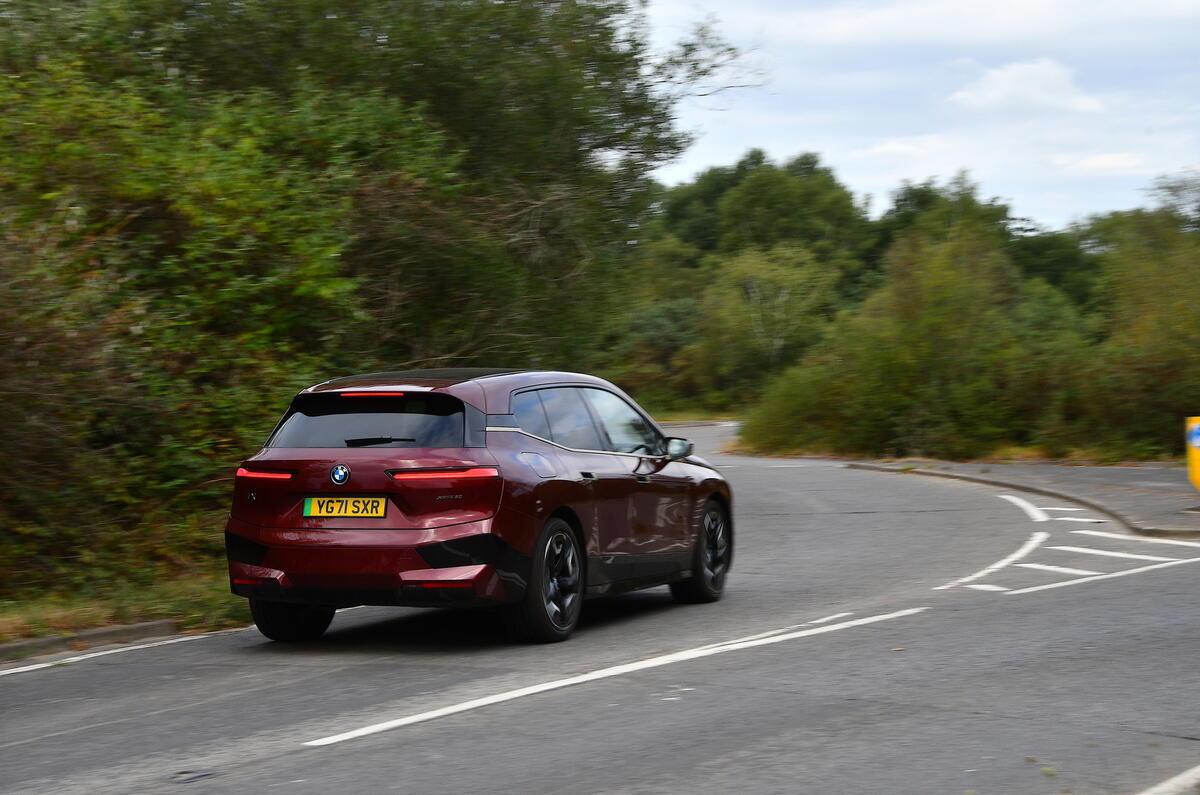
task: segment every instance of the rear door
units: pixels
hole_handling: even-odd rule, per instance
[[[583,519],[596,548],[588,553],[601,555],[611,576],[616,580],[632,575],[632,556],[639,551],[631,532],[630,499],[635,483],[633,468],[637,460],[613,455],[606,451],[605,439],[579,389],[574,387],[551,387],[514,395],[514,410],[520,422],[523,414],[528,417],[532,413],[529,402],[536,399],[544,412],[550,440],[561,447],[557,455],[573,477],[587,484],[592,496],[590,517]]]

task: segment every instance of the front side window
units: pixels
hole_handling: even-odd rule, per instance
[[[662,455],[662,436],[643,417],[626,402],[619,397],[609,392],[597,389],[584,389],[584,393],[598,416],[610,442],[609,449],[619,452],[635,453],[640,452],[650,455]]]
[[[566,387],[538,390],[548,419],[552,440],[565,447],[583,450],[604,450],[597,430],[579,389]]]
[[[266,446],[296,448],[383,447],[459,448],[464,446],[464,409],[461,401],[448,395],[429,393],[392,397],[360,396],[345,397],[334,392],[299,395]]]

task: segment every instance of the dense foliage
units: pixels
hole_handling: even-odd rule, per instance
[[[499,3],[483,0],[245,0],[234,2],[103,0],[50,4],[35,0],[0,0],[0,301],[0,399],[11,462],[0,475],[0,596],[48,585],[91,588],[118,576],[148,579],[216,558],[231,466],[259,443],[293,392],[318,380],[351,372],[444,364],[531,364],[586,367],[593,359],[634,234],[653,197],[648,172],[687,144],[673,124],[674,103],[690,90],[707,90],[734,53],[703,26],[671,52],[652,53],[637,0]]]
[[[61,4],[0,0],[0,404],[11,465],[0,472],[0,598],[49,587],[102,590],[118,578],[137,582],[205,567],[219,557],[221,518],[233,465],[256,447],[296,388],[350,372],[432,365],[523,365],[598,370],[654,408],[750,415],[744,438],[762,449],[971,456],[1016,442],[1059,454],[1079,446],[1141,456],[1178,449],[1180,422],[1200,389],[1200,175],[1184,175],[1159,185],[1157,207],[1113,214],[1061,232],[1033,227],[962,179],[901,185],[877,221],[814,153],[776,164],[758,151],[667,190],[647,176],[688,144],[673,121],[675,102],[692,90],[712,91],[736,53],[703,26],[671,53],[651,52],[639,0],[497,3],[490,0],[86,0]]]

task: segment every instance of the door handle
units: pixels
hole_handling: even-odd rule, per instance
[[[579,476],[584,480],[595,480],[596,476],[594,473],[581,471]]]

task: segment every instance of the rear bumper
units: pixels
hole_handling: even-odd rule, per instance
[[[434,529],[398,530],[315,530],[262,527],[230,518],[225,535],[232,593],[245,597],[339,606],[366,604],[397,605],[483,605],[513,602],[522,598],[529,573],[530,561],[490,531],[492,519]]]

